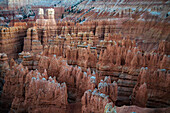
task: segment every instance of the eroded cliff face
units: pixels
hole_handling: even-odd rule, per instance
[[[72,48],[68,47],[66,50],[66,56],[68,63],[68,64],[73,65],[77,65],[83,68],[84,69],[90,68],[94,68],[96,67],[97,59],[97,51],[95,50],[90,49],[90,46],[88,46],[87,49],[83,48],[77,49],[79,48],[74,49],[76,48]]]
[[[116,105],[121,105],[125,104],[127,105],[134,104],[143,107],[149,106],[152,107],[166,107],[170,104],[167,100],[168,96],[169,72],[169,56],[165,55],[164,52],[156,51],[153,53],[144,52],[135,46],[134,41],[126,41],[124,40],[116,42],[112,45],[109,44],[105,50],[101,50],[98,59],[97,56],[97,52],[92,53],[91,48],[87,48],[79,49],[75,52],[68,52],[72,50],[67,47],[65,52],[62,51],[62,47],[54,46],[46,46],[43,52],[39,54],[34,54],[27,52],[22,52],[19,57],[22,62],[20,65],[16,64],[12,59],[7,67],[9,69],[6,74],[2,97],[7,100],[7,103],[11,103],[13,104],[4,106],[12,112],[38,112],[42,110],[46,110],[50,112],[56,111],[65,113],[70,108],[66,105],[71,105],[71,103],[82,103],[82,111],[87,112],[104,112],[107,104],[111,102],[113,107]],[[68,65],[68,62],[75,60],[77,62],[73,65],[79,65],[82,67]],[[80,65],[80,62],[84,62],[84,60],[89,61],[87,66]],[[95,56],[96,62],[89,59],[91,54]],[[109,76],[104,78],[104,76],[111,74]],[[91,69],[93,62],[94,67]],[[62,55],[66,53],[66,56]],[[83,57],[89,57],[87,59]],[[113,109],[119,111],[119,109]],[[157,100],[156,102],[152,100]],[[135,107],[134,109],[139,109]],[[165,47],[163,46],[159,48]],[[5,59],[7,59],[6,55]],[[140,68],[145,67],[147,68]]]
[[[159,51],[165,46],[160,46],[160,50],[153,52],[145,52],[140,49],[136,45],[135,41],[131,41],[128,39],[124,39],[121,41],[113,41],[109,43],[106,49],[100,50],[100,54],[96,53],[98,52],[89,47],[87,48],[72,48],[68,47],[64,50],[61,46],[46,46],[43,52],[39,55],[34,56],[33,54],[27,58],[32,58],[31,62],[37,62],[32,64],[33,68],[35,63],[36,66],[42,74],[47,69],[47,73],[61,82],[66,82],[69,86],[69,90],[70,94],[69,98],[71,102],[74,101],[80,100],[80,98],[86,90],[90,89],[93,90],[101,82],[99,81],[105,77],[103,76],[110,76],[110,81],[117,81],[118,87],[118,94],[116,104],[120,106],[125,104],[129,105],[133,103],[139,106],[148,106],[149,99],[148,94],[149,96],[147,84],[140,87],[142,88],[136,89],[135,97],[131,96],[134,91],[132,90],[138,82],[137,81],[139,77],[140,73],[142,67],[147,67],[150,71],[154,71],[160,69],[165,69],[169,70],[169,56],[165,55],[164,52]],[[93,84],[90,83],[91,78],[95,78],[95,83]],[[153,101],[152,107],[162,106],[161,103],[157,106]],[[69,64],[77,65],[81,67],[75,67],[67,65]],[[76,98],[72,96],[76,94],[79,99],[74,99]],[[106,94],[113,97],[110,92]],[[144,98],[141,102],[139,98]],[[93,74],[90,70],[94,70]],[[140,94],[141,91],[144,94]],[[132,102],[136,100],[138,102]],[[24,59],[22,63],[24,64]],[[160,100],[163,101],[165,100]]]
[[[43,110],[51,112],[58,110],[56,111],[61,112],[65,112],[62,110],[66,109],[67,101],[67,87],[65,83],[58,83],[55,78],[49,77],[48,76],[46,71],[43,72],[45,73],[40,74],[38,70],[28,72],[28,68],[23,68],[22,64],[18,65],[16,64],[14,67],[10,68],[7,72],[8,75],[5,76],[5,83],[3,89],[2,98],[5,100],[2,102],[8,101],[8,103],[12,103],[10,112],[39,112]],[[11,107],[9,106],[3,106],[6,107]]]
[[[45,74],[40,75],[38,71],[32,72],[34,71],[32,71],[28,73],[28,78],[26,78],[25,97],[24,101],[20,101],[22,100],[18,94],[14,99],[12,103],[11,111],[16,111],[21,112],[22,109],[19,109],[23,106],[27,112],[47,112],[45,111],[52,112],[64,112],[66,108],[67,102],[67,87],[65,83],[59,84],[61,83],[56,82],[56,80],[50,77],[47,79],[45,79],[47,75],[45,77]]]
[[[2,97],[3,89],[4,83],[5,85],[5,80],[4,79],[7,73],[7,71],[9,68],[10,67],[8,62],[8,58],[6,54],[4,53],[0,53],[0,97]],[[1,107],[0,107],[0,111],[5,112],[9,111],[11,101],[5,101],[5,99],[1,98],[0,99],[1,103],[0,106],[3,106]]]
[[[150,108],[142,108],[137,106],[131,105],[133,106],[126,106],[118,107],[114,106],[114,108],[112,103],[107,103],[106,107],[105,105],[105,109],[104,113],[116,113],[114,112],[121,113],[130,112],[145,113],[155,113],[156,112],[165,113],[169,111],[169,108],[161,108],[163,109],[157,108],[156,109]]]
[[[153,71],[152,71],[147,68],[142,68],[140,73],[138,79],[137,83],[134,89],[133,90],[134,103],[136,103],[144,105],[144,102],[147,106],[152,107],[164,107],[168,105],[169,103],[168,99],[170,98],[168,95],[169,91],[169,86],[168,88],[169,82],[169,71],[168,71],[165,69],[160,69]],[[148,101],[145,100],[148,98]],[[142,98],[144,99],[141,99]],[[156,101],[153,101],[154,100]],[[160,104],[157,104],[158,103]]]
[[[5,83],[3,87],[3,91],[2,93],[1,100],[3,104],[3,108],[6,110],[8,110],[11,106],[11,104],[16,95],[20,95],[22,98],[24,94],[24,80],[26,76],[27,72],[28,74],[28,70],[27,66],[25,69],[22,65],[15,65],[15,62],[13,66],[13,63],[10,63],[10,67],[12,68],[8,68],[6,75],[4,79]]]
[[[0,53],[0,73],[2,96],[1,94],[2,111],[9,112],[27,112],[31,113],[38,112],[57,112],[61,113],[74,112],[78,113],[83,112],[105,113],[144,112],[148,113],[157,112],[167,112],[170,108],[161,108],[170,106],[169,98],[170,73],[169,75],[170,65],[170,59],[169,27],[168,18],[164,16],[169,13],[163,11],[163,7],[167,8],[167,2],[159,3],[153,1],[154,5],[146,6],[149,2],[146,0],[140,7],[136,7],[135,2],[140,3],[140,1],[121,1],[112,0],[103,5],[104,1],[81,1],[73,6],[66,8],[63,14],[63,19],[59,20],[55,18],[56,14],[52,8],[45,10],[41,8],[37,11],[38,15],[36,19],[35,23],[14,23],[15,27],[1,28],[0,46],[2,46]],[[13,60],[9,58],[16,58],[18,52],[18,59]],[[164,21],[160,21],[159,18],[164,18]],[[153,107],[151,108],[141,108],[143,107]],[[157,107],[161,109],[153,109]],[[128,2],[128,6],[125,5]]]
[[[23,49],[23,45],[24,45],[23,41],[24,41],[23,39],[26,35],[26,29],[28,29],[24,26],[20,26],[16,27],[2,27],[0,30],[0,53],[6,53],[9,57],[10,58],[17,58],[18,53],[20,53]]]
[[[83,72],[81,68],[76,66],[77,67],[69,66],[67,63],[67,62],[60,57],[61,58],[56,58],[56,56],[51,57],[51,58],[44,56],[42,58],[41,56],[39,63],[39,68],[37,69],[41,70],[40,72],[44,70],[44,69],[48,71],[47,72],[49,75],[50,73],[52,77],[56,77],[57,80],[61,82],[66,82],[67,85],[70,93],[74,93],[77,95],[77,100],[79,100],[83,94],[83,92],[89,89],[94,89],[96,87],[97,83],[98,74],[94,73],[96,72],[91,73],[91,69],[87,70],[87,72]],[[70,98],[76,99],[75,97],[72,97],[72,94],[70,94]]]
[[[24,38],[24,47],[23,51],[27,52],[31,52],[32,51],[34,53],[40,53],[42,51],[43,47],[41,44],[41,43],[38,39],[38,34],[36,29],[34,28],[29,28],[27,31],[27,37]]]
[[[4,78],[8,69],[9,69],[8,57],[7,56],[5,53],[0,53],[0,92],[1,90],[2,91],[4,83]],[[1,94],[3,92],[0,93]]]
[[[88,90],[85,92],[82,98],[82,105],[83,105],[82,107],[82,111],[86,113],[91,112],[99,112],[99,113],[104,111],[105,104],[106,105],[109,101],[108,95],[107,97],[105,94],[104,94],[97,91],[97,89],[93,90],[95,91]]]
[[[112,103],[114,106],[117,99],[117,87],[118,89],[117,84],[116,82],[111,83],[111,81],[110,77],[105,77],[105,79],[100,81],[99,85],[98,83],[98,88],[96,88],[93,90],[89,90],[85,91],[83,96],[82,97],[81,101],[82,105],[82,112],[88,113],[89,112],[93,112],[100,113],[104,112],[106,104],[110,102],[112,102]]]

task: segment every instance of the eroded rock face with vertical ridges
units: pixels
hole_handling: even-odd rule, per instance
[[[28,68],[24,68],[23,65],[19,64],[21,65],[14,65],[13,67],[11,63],[10,66],[12,68],[9,68],[6,75],[4,79],[5,83],[3,87],[3,92],[1,98],[2,104],[3,102],[3,107],[5,110],[10,108],[11,106],[11,104],[16,95],[20,95],[18,96],[23,97],[24,93],[24,83],[26,75],[28,72]]]
[[[114,112],[121,113],[130,112],[145,113],[155,113],[156,112],[165,113],[169,111],[169,108],[161,108],[163,109],[158,108],[152,109],[154,108],[142,108],[134,105],[130,106],[126,106],[118,107],[114,106],[114,108],[112,103],[107,103],[106,107],[105,105],[105,109],[104,113],[116,113]]]
[[[2,91],[3,86],[4,82],[4,78],[8,69],[9,69],[8,57],[7,56],[5,53],[0,53],[0,91]]]
[[[48,111],[48,109],[50,113],[51,112],[56,110],[59,112],[66,108],[67,102],[67,87],[65,83],[59,84],[61,83],[56,82],[56,80],[55,79],[50,77],[47,79],[43,75],[39,77],[40,76],[36,75],[38,77],[32,77],[29,85],[26,89],[25,93],[25,97],[24,104],[25,106],[28,110],[28,112],[32,112],[39,111],[43,109]],[[13,102],[13,103],[15,107],[15,98]],[[58,108],[60,110],[57,110]],[[45,110],[44,112],[46,112]],[[31,110],[33,111],[30,111]]]
[[[20,26],[16,27],[6,27],[0,28],[0,53],[5,53],[11,58],[17,58],[17,54],[21,52],[24,44],[23,42],[24,38],[26,35],[26,29],[28,29],[24,26]]]
[[[168,96],[169,90],[169,86],[168,88],[169,82],[169,77],[170,79],[169,73],[170,72],[165,69],[160,69],[153,71],[150,70],[146,68],[142,68],[138,78],[138,81],[134,89],[133,95],[136,96],[136,101],[140,101],[140,98],[138,98],[139,94],[138,95],[138,91],[141,92],[140,90],[143,89],[140,87],[144,87],[141,85],[144,83],[146,83],[147,89],[147,93],[148,93],[145,99],[143,99],[146,105],[146,106],[151,107],[167,107],[169,104],[169,100],[166,99],[170,97]],[[143,92],[145,96],[145,91],[143,91]],[[148,98],[148,100],[146,101],[144,100]]]
[[[29,28],[27,31],[27,37],[24,38],[24,51],[27,52],[31,52],[32,51],[34,53],[40,53],[43,49],[41,42],[38,40],[38,34],[36,28]]]
[[[39,112],[55,112],[64,113],[71,112],[76,113],[85,112],[104,113],[144,112],[148,113],[157,112],[168,112],[170,104],[169,101],[169,74],[170,64],[169,22],[169,1],[165,0],[154,0],[156,1],[140,0],[136,1],[132,0],[83,0],[79,1],[73,0],[61,1],[45,0],[29,1],[32,3],[14,0],[13,8],[10,6],[12,2],[8,1],[9,3],[7,8],[1,8],[0,23],[2,25],[13,26],[11,27],[1,27],[0,38],[0,63],[1,81],[5,83],[1,92],[0,105],[0,112],[26,112],[30,113]],[[16,11],[10,11],[11,8]],[[143,107],[152,107],[150,108],[141,108]],[[31,6],[26,6],[28,4]]]
[[[114,106],[117,99],[117,83],[115,82],[111,83],[111,81],[110,77],[105,77],[105,79],[100,81],[100,83],[98,85],[98,89],[96,88],[93,90],[89,90],[85,91],[84,95],[83,95],[81,100],[82,104],[82,111],[86,113],[87,112],[104,112],[106,104],[110,102],[112,102],[112,103]]]
[[[31,71],[29,73],[28,68],[24,68],[20,63],[20,65],[16,65],[14,66],[16,67],[12,67],[12,62],[11,64],[11,68],[7,71],[8,75],[5,76],[5,83],[3,89],[2,97],[8,101],[8,102],[12,102],[11,111],[12,112],[34,112],[39,111],[43,109],[45,110],[45,109],[49,110],[49,112],[55,111],[56,110],[61,111],[64,109],[66,109],[67,101],[67,87],[65,83],[60,84],[60,83],[57,82],[55,78],[48,77],[47,73],[45,70],[43,74],[41,74],[37,71],[39,70]],[[43,107],[45,106],[49,106],[49,108]]]
[[[94,91],[88,90],[84,93],[84,94],[82,98],[82,106],[83,104],[82,109],[82,111],[86,113],[91,112],[103,112],[106,104],[109,102],[109,96],[106,95],[97,91],[97,89],[92,90]]]

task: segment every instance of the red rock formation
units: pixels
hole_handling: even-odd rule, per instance
[[[168,86],[169,84],[169,72],[164,69],[159,69],[155,71],[152,71],[147,68],[142,68],[138,78],[138,81],[134,89],[133,94],[134,96],[138,96],[135,101],[140,101],[142,102],[143,106],[145,101],[147,106],[150,107],[165,107],[169,105],[170,104],[167,100],[168,97],[169,99],[168,92],[170,90]],[[148,99],[147,103],[146,101],[147,99],[146,92],[145,94],[146,88],[142,86],[141,85],[145,82],[147,86],[148,98]],[[138,98],[140,95],[140,94],[136,94],[140,92],[142,91],[141,97],[146,97],[142,101]],[[141,90],[142,88],[144,91]],[[152,101],[155,100],[157,101]],[[139,92],[138,91],[139,89]]]
[[[98,77],[97,74],[94,73],[92,74],[88,72],[89,73],[84,72],[84,74],[79,66],[79,69],[78,67],[74,67],[66,65],[64,65],[60,70],[60,71],[59,75],[58,80],[62,82],[66,82],[68,85],[73,87],[77,89],[79,93],[79,95],[82,95],[84,91],[88,90],[89,89],[93,90],[96,87],[97,81],[96,77]]]
[[[67,100],[67,87],[65,83],[59,84],[61,83],[56,82],[56,79],[54,78],[48,77],[46,70],[42,75],[36,70],[37,71],[32,71],[28,73],[28,69],[23,67],[22,65],[19,65],[8,71],[7,75],[5,77],[5,82],[3,90],[3,95],[4,100],[5,98],[11,101],[13,100],[11,110],[11,112],[23,112],[27,111],[28,112],[32,112],[39,111],[45,109],[44,106],[48,106],[50,107],[46,109],[48,110],[56,110],[61,111],[66,108]],[[47,80],[48,78],[48,82]]]
[[[170,53],[170,42],[166,41],[162,41],[159,43],[158,52],[160,53],[169,55]]]
[[[132,103],[138,106],[142,107],[146,107],[146,105],[148,97],[147,87],[146,83],[145,83],[141,85],[138,90],[134,90],[137,92],[133,92],[132,101]],[[133,95],[134,97],[136,99],[133,99]]]
[[[82,108],[82,112],[86,113],[93,112],[102,112],[100,113],[104,112],[105,106],[106,104],[110,102],[109,98],[105,94],[101,93],[96,89],[94,91],[88,90],[85,92],[82,98],[82,106],[83,104]]]
[[[15,65],[16,67],[15,62],[12,58],[10,61],[10,63],[8,63],[8,59],[6,54],[2,53],[0,53],[0,100],[1,104],[0,108],[0,112],[7,112],[9,111],[11,102],[12,102],[12,97],[11,99],[8,95],[4,95],[3,90],[4,87],[3,87],[6,82],[4,81],[6,80],[4,80],[7,75],[5,74],[9,74],[8,72],[11,67],[12,69]],[[12,82],[8,82],[8,83],[10,86],[14,84],[9,84]],[[8,93],[8,94],[11,92],[8,92],[9,90],[7,91]]]
[[[82,108],[83,112],[104,112],[104,111],[106,104],[112,101],[115,105],[115,103],[117,99],[117,83],[115,82],[111,83],[111,81],[110,77],[105,77],[104,82],[102,79],[101,81],[98,85],[98,89],[91,90],[87,90],[84,94],[82,98],[82,106],[83,104]]]
[[[89,45],[87,49],[86,48],[82,48],[78,49],[67,47],[66,52],[66,56],[68,64],[77,65],[86,69],[89,68],[94,68],[96,67],[97,59],[97,52],[95,49],[94,51],[90,49]]]
[[[46,109],[50,111],[50,112],[54,111],[63,112],[66,107],[67,103],[67,87],[65,83],[59,84],[61,83],[56,82],[56,78],[54,77],[55,78],[48,77],[46,69],[42,75],[36,70],[37,71],[30,71],[28,74],[28,67],[25,68],[21,65],[23,64],[17,65],[14,60],[10,60],[10,66],[8,66],[8,70],[5,76],[5,84],[4,84],[2,96],[4,105],[3,104],[4,109],[10,107],[4,102],[8,102],[8,104],[12,102],[11,112],[33,112],[40,111]],[[6,58],[2,53],[2,60],[3,60],[7,59],[7,55]],[[49,107],[44,109],[44,105]],[[37,93],[40,92],[41,90],[41,93]],[[37,98],[38,95],[38,100]]]
[[[26,27],[22,26],[17,26],[19,27],[12,27],[6,28],[8,27],[2,27],[0,30],[0,53],[6,53],[9,57],[10,58],[17,58],[17,54],[22,51],[23,43],[23,38],[25,37],[26,33]]]
[[[4,78],[7,72],[10,67],[8,62],[8,58],[6,54],[4,53],[0,53],[0,91],[4,90],[3,89],[4,82]],[[1,97],[1,93],[2,93],[1,91],[0,95]]]
[[[98,88],[99,92],[100,92],[106,95],[110,95],[109,96],[113,103],[114,102],[115,103],[117,99],[117,87],[118,87],[116,82],[111,83],[111,79],[109,75],[109,77],[106,76],[104,80],[105,81],[101,80],[102,81],[98,84]]]
[[[170,56],[168,55],[164,55],[162,60],[160,62],[160,69],[165,69],[170,70]]]
[[[104,113],[116,113],[114,112],[119,113],[123,113],[127,112],[132,113],[134,112],[139,113],[156,113],[154,112],[164,113],[168,112],[170,108],[142,108],[137,106],[131,105],[133,106],[127,106],[117,107],[115,106],[113,107],[112,103],[107,103],[107,105],[106,105]]]
[[[40,108],[44,109],[44,106],[48,107],[46,106],[52,107],[56,109],[57,108],[66,108],[67,100],[67,87],[65,83],[62,83],[60,86],[60,83],[55,82],[55,80],[50,77],[49,77],[48,81],[44,78],[38,78],[32,77],[32,79],[28,87],[28,90],[26,90],[25,95],[25,99],[24,103],[28,110],[30,113],[32,111],[29,111],[29,110],[36,111],[37,111],[37,108],[41,110]],[[13,104],[15,103],[14,101]],[[46,112],[45,110],[44,112]],[[15,102],[15,99],[14,100]]]
[[[78,65],[82,67],[89,68],[87,67],[94,68],[96,67],[97,59],[97,52],[95,49],[94,53],[92,53],[89,46],[88,47],[87,49],[80,49],[78,53]]]
[[[132,48],[130,45],[129,48],[125,48],[125,46],[122,47],[117,45],[117,46],[115,45],[111,46],[109,45],[106,50],[100,52],[99,61],[96,66],[97,68],[98,69],[102,71],[121,71],[126,72],[130,74],[136,74],[136,76],[139,72],[139,69],[144,66],[148,66],[148,68],[153,69],[163,68],[168,69],[169,61],[169,57],[165,56],[164,55],[164,59],[162,55],[161,55],[157,53],[148,53],[146,52],[144,53],[139,49],[135,47],[136,48]],[[163,66],[164,65],[166,66]]]
[[[94,71],[91,75],[91,73],[89,70],[86,74],[86,72],[83,73],[81,68],[69,66],[62,58],[56,58],[56,56],[51,57],[51,58],[44,56],[42,56],[39,61],[38,67],[39,66],[38,70],[40,70],[40,72],[43,72],[45,68],[47,71],[48,75],[52,75],[50,76],[55,77],[61,82],[65,82],[70,86],[78,89],[81,94],[79,95],[82,95],[84,91],[86,91],[88,89],[94,89],[97,83],[98,76]],[[96,78],[97,76],[97,80]]]
[[[84,92],[88,89],[89,89],[93,90],[96,86],[97,85],[97,81],[98,75],[93,72],[93,74],[92,74],[89,72],[85,73],[87,72],[82,73],[82,70],[79,68],[77,72],[77,76],[76,87],[81,91],[79,92]]]
[[[68,64],[76,65],[78,61],[77,62],[78,58],[77,60],[78,56],[78,49],[67,47],[66,52],[66,57]]]
[[[169,106],[169,79],[170,59],[169,55],[170,51],[169,34],[169,27],[167,9],[168,4],[167,0],[161,3],[152,2],[145,0],[142,6],[136,6],[135,3],[140,3],[141,1],[124,0],[126,1],[107,0],[108,4],[107,9],[105,2],[99,0],[94,2],[94,1],[85,1],[77,4],[69,8],[56,13],[66,17],[62,19],[54,18],[55,14],[54,9],[47,9],[44,16],[44,9],[39,9],[35,27],[32,27],[34,23],[19,22],[14,24],[15,27],[2,27],[0,34],[0,52],[4,52],[13,57],[23,49],[24,51],[19,54],[19,59],[15,59],[20,65],[16,64],[14,60],[10,60],[10,67],[8,64],[6,54],[0,54],[0,69],[1,77],[5,76],[6,81],[4,86],[2,98],[13,101],[10,112],[65,112],[65,108],[67,104],[67,99],[69,103],[76,102],[75,105],[80,103],[80,98],[82,97],[83,112],[104,112],[104,108],[108,112],[154,112],[154,110],[138,108],[137,106],[112,108],[116,105],[127,105],[133,104],[144,107],[165,107]],[[150,15],[154,11],[162,14],[156,16]],[[140,71],[141,67],[149,67],[144,69]],[[165,40],[160,42],[158,48],[158,41]],[[60,84],[57,82],[64,82],[66,83]],[[32,7],[35,12],[35,9],[38,7]],[[110,102],[109,106],[104,106]],[[128,1],[128,7],[125,6]],[[164,22],[159,20],[163,18]],[[6,105],[2,102],[3,107]],[[150,4],[148,8],[146,4]],[[60,4],[63,5],[63,0]],[[28,69],[31,70],[28,74]],[[164,8],[161,7],[163,3]],[[66,21],[70,19],[72,21]],[[98,39],[104,39],[101,41]],[[83,19],[85,19],[79,23]]]
[[[9,69],[8,58],[6,54],[4,53],[0,53],[0,76],[1,82],[3,80],[5,75],[6,75],[7,70]]]
[[[35,55],[31,53],[27,52],[21,52],[23,53],[19,53],[19,59],[24,67],[26,67],[30,70],[34,70],[38,68],[39,56],[40,55]]]
[[[36,28],[29,28],[27,31],[27,37],[25,37],[24,42],[24,49],[23,50],[27,52],[31,52],[32,51],[34,53],[40,53],[41,52],[43,48],[40,41],[38,39],[38,34]]]
[[[44,69],[48,69],[49,65],[49,58],[45,56],[42,56],[39,61],[38,66],[38,70],[41,72],[45,71],[44,70]]]
[[[126,48],[119,46],[115,46],[117,45],[111,46],[109,45],[106,50],[100,52],[99,61],[96,65],[96,66],[99,71],[101,75],[112,75],[112,80],[116,80],[118,84],[118,99],[117,104],[120,103],[121,105],[124,104],[130,104],[130,99],[129,97],[132,93],[134,87],[137,81],[137,75],[139,74],[141,66],[149,66],[147,67],[151,70],[156,70],[159,68],[164,69],[162,68],[169,69],[169,56],[168,58],[165,54],[164,58],[162,55],[155,53],[144,53],[137,48]],[[117,72],[123,72],[128,74],[114,74],[112,73],[116,71]],[[148,99],[147,98],[143,100],[144,102]],[[123,44],[125,45],[123,41],[120,45]],[[145,106],[145,104],[140,105],[143,106]]]
[[[47,45],[45,48],[43,54],[42,52],[43,57],[39,57],[38,69],[42,72],[46,69],[48,74],[52,76],[53,77],[55,76],[58,80],[62,82],[66,82],[70,87],[75,88],[76,88],[80,95],[82,95],[82,92],[86,91],[88,89],[93,89],[97,85],[95,84],[90,86],[87,81],[91,80],[89,79],[91,78],[87,76],[80,71],[77,71],[77,68],[70,67],[64,62],[68,62],[68,64],[72,64],[76,65],[77,64],[82,67],[86,67],[82,69],[84,70],[83,71],[89,67],[91,68],[96,66],[99,71],[102,75],[112,74],[113,71],[120,72],[124,72],[129,74],[116,74],[111,77],[112,80],[116,80],[118,84],[118,102],[120,102],[120,105],[125,104],[130,104],[130,100],[129,96],[133,93],[132,92],[137,80],[137,76],[139,73],[141,67],[144,66],[148,66],[148,68],[154,70],[160,67],[168,69],[168,66],[169,62],[167,62],[169,57],[163,56],[156,53],[152,53],[142,52],[139,48],[135,47],[136,45],[135,41],[125,40],[121,41],[114,41],[112,46],[109,45],[106,50],[102,51],[101,49],[99,59],[98,63],[97,61],[97,53],[95,49],[95,55],[89,48],[85,49],[86,48],[80,49],[70,47],[61,49],[57,46],[49,46],[49,49],[47,49]],[[61,51],[64,51],[63,55],[64,57],[66,53],[66,57],[67,61],[63,61],[63,58],[57,59],[55,54],[55,48],[57,48],[57,50],[56,54],[60,56]],[[67,42],[69,46],[69,44],[71,42]],[[74,69],[74,75],[72,72]],[[99,82],[99,79],[95,80]],[[46,56],[50,56],[51,57],[46,57]],[[144,104],[141,105],[144,106]],[[70,35],[68,38],[69,39]],[[140,94],[139,97],[140,99]]]
[[[14,66],[13,69],[8,70],[5,77],[5,83],[3,89],[3,93],[2,95],[3,97],[8,99],[12,101],[12,100],[15,96],[17,94],[23,95],[24,91],[23,87],[25,78],[27,73],[28,73],[28,68],[25,68],[21,65],[17,65],[19,66]],[[12,92],[14,93],[11,93]]]
[[[2,105],[4,111],[7,112],[8,112],[9,108],[10,110],[11,104],[16,95],[18,95],[22,97],[24,94],[24,82],[26,75],[28,72],[28,68],[25,68],[21,65],[16,65],[14,66],[10,65],[11,68],[12,66],[12,68],[8,70],[5,76],[5,83],[3,89],[2,95],[1,98],[1,102],[3,103],[3,107]],[[12,64],[11,62],[10,64]]]

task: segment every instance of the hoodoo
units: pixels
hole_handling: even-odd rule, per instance
[[[0,0],[0,113],[169,113],[170,109],[170,31],[170,8],[170,1],[166,0]]]

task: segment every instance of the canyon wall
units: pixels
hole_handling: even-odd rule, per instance
[[[0,106],[0,111],[7,112],[26,112],[30,113],[35,112],[58,112],[62,113],[71,112],[94,112],[98,113],[105,112],[116,112],[120,113],[127,112],[164,112],[168,111],[170,105],[169,98],[170,73],[169,75],[170,65],[170,58],[169,27],[168,18],[165,16],[163,21],[158,20],[168,12],[161,12],[160,15],[153,16],[152,13],[162,11],[162,6],[158,7],[160,5],[155,1],[153,2],[158,5],[154,9],[151,5],[146,12],[142,12],[148,2],[144,2],[138,9],[133,1],[113,1],[117,3],[113,5],[112,0],[103,5],[103,1],[83,1],[68,8],[66,4],[61,20],[55,18],[55,10],[52,8],[40,8],[37,12],[35,23],[25,23],[19,22],[14,24],[14,27],[2,27],[0,34],[0,83],[1,90]],[[124,2],[128,2],[127,7],[124,7]],[[124,105],[138,105],[136,106],[122,106]],[[166,9],[167,2],[163,5]],[[82,4],[86,6],[83,9],[81,6]],[[152,107],[152,109],[148,108],[140,108],[143,107]],[[61,1],[61,5],[66,2]],[[26,4],[21,2],[21,6]],[[115,6],[117,9],[114,11]],[[109,8],[106,8],[107,4]],[[123,8],[118,8],[123,6]]]
[[[17,54],[21,52],[23,49],[24,42],[24,38],[26,35],[26,27],[22,27],[21,26],[17,27],[5,27],[1,28],[0,33],[0,53],[4,53],[3,52],[7,54],[10,58],[17,58]]]
[[[134,102],[135,103],[140,103],[141,100],[145,102],[148,107],[167,107],[165,106],[169,105],[169,99],[170,97],[168,95],[170,90],[168,86],[169,84],[169,69],[168,71],[165,69],[160,69],[153,71],[152,71],[147,68],[142,68],[140,72],[136,86],[134,87],[133,94],[133,99],[134,97],[136,98]],[[148,94],[148,100],[147,103],[143,97],[146,97],[145,91],[144,89],[146,89]],[[147,85],[145,86],[141,85],[143,84]],[[143,92],[142,93],[138,94],[139,92]],[[142,95],[143,93],[143,96],[138,96],[141,95]],[[147,88],[144,88],[145,87]],[[141,99],[142,98],[144,99]]]
[[[69,103],[76,102],[82,102],[82,110],[91,112],[96,111],[100,112],[105,110],[106,103],[112,102],[112,105],[121,105],[125,104],[127,105],[134,104],[143,107],[147,106],[152,107],[167,107],[169,104],[168,99],[167,101],[168,96],[169,72],[169,56],[164,55],[164,47],[161,42],[158,52],[152,53],[144,52],[135,46],[134,41],[121,40],[123,41],[114,41],[114,45],[108,45],[106,49],[101,51],[95,63],[96,68],[88,66],[80,65],[82,67],[75,66],[75,67],[67,65],[67,62],[74,61],[74,59],[79,66],[79,61],[83,62],[77,56],[76,58],[76,54],[81,57],[81,53],[82,49],[89,52],[82,52],[86,56],[91,54],[90,48],[84,49],[80,48],[75,52],[64,51],[67,53],[62,52],[63,51],[62,47],[54,46],[46,46],[44,50],[41,54],[34,54],[27,52],[23,52],[19,54],[19,58],[22,63],[23,64],[17,65],[13,59],[9,63],[10,65],[6,67],[11,69],[7,71],[5,78],[5,85],[4,83],[2,98],[8,100],[8,103],[12,102],[11,111],[19,111],[17,112],[26,111],[31,112],[38,111],[44,109],[40,101],[36,100],[33,95],[37,96],[40,98],[44,98],[46,103],[49,107],[49,111],[65,109],[66,107],[63,108],[61,104],[53,102],[51,103],[50,99],[53,98],[60,99],[64,106],[66,106],[68,100]],[[42,84],[53,84],[48,87],[54,87],[54,83],[61,87],[66,88],[64,92],[68,91],[68,96],[66,95],[63,97],[53,97],[49,98],[45,96],[39,95],[35,92],[40,91],[39,89],[43,90],[45,94],[47,89]],[[97,102],[100,101],[106,102],[105,104],[101,105]],[[56,81],[65,82],[66,84],[61,85]],[[6,105],[5,108],[10,108],[10,105]],[[53,108],[53,104],[59,107]],[[56,91],[52,89],[47,92]],[[3,55],[6,60],[7,60],[7,56]],[[66,54],[65,58],[62,53]],[[35,70],[29,72],[28,70]],[[6,62],[1,62],[4,64]],[[95,88],[98,86],[97,90]],[[92,96],[87,96],[87,94]],[[40,107],[35,107],[35,105]],[[105,98],[106,96],[108,100]],[[140,68],[145,67],[147,68]]]

